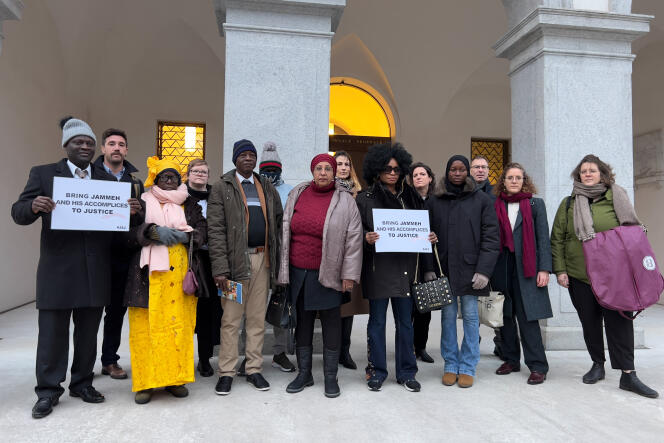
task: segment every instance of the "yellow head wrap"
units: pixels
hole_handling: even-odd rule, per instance
[[[144,184],[145,187],[149,187],[153,185],[156,177],[158,174],[167,169],[173,169],[178,172],[183,180],[184,182],[184,176],[179,163],[172,159],[165,158],[160,160],[158,156],[153,156],[147,158],[148,176]]]

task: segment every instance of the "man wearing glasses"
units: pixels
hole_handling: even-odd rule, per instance
[[[486,157],[479,155],[474,157],[471,163],[470,173],[480,189],[489,195],[494,203],[496,199],[496,195],[493,192],[493,186],[488,179],[490,171],[488,161]],[[502,346],[502,340],[500,328],[495,328],[494,331],[495,332],[494,341],[495,346],[493,351],[496,356],[503,360],[501,344]]]

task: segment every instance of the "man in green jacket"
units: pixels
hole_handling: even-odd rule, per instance
[[[208,240],[212,271],[218,289],[227,288],[230,280],[242,283],[242,304],[222,298],[223,313],[221,331],[221,344],[219,354],[219,367],[220,377],[214,392],[220,395],[229,395],[238,359],[238,339],[243,315],[245,316],[246,340],[245,348],[247,381],[258,390],[269,390],[269,383],[261,376],[265,313],[269,289],[277,280],[279,243],[283,210],[279,195],[270,181],[253,172],[257,161],[257,152],[251,141],[242,139],[234,144],[232,159],[237,168],[229,171],[212,188],[208,202]]]

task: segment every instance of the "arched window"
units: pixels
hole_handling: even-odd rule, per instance
[[[390,138],[392,132],[386,108],[376,97],[366,89],[362,87],[361,82],[353,79],[341,79],[330,83],[330,135],[348,135]]]

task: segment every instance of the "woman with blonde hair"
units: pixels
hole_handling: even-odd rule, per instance
[[[369,314],[369,308],[368,301],[362,297],[361,285],[355,285],[350,294],[350,301],[341,305],[341,347],[339,359],[339,364],[349,369],[356,370],[357,366],[350,354],[351,337],[354,315]],[[337,164],[336,175],[336,182],[349,191],[355,199],[361,188],[361,184],[356,173],[351,156],[345,151],[337,151],[334,155]]]

